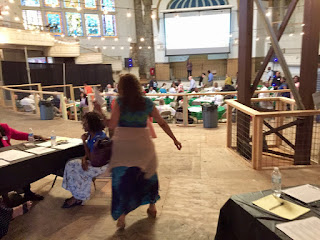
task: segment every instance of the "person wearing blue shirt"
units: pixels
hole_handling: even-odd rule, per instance
[[[188,90],[189,92],[193,92],[196,88],[196,86],[197,88],[196,83],[192,76],[189,76],[190,86]]]
[[[208,84],[209,86],[213,86],[213,82],[214,78],[213,72],[212,74],[210,70],[208,70]]]
[[[163,83],[163,84],[159,91],[161,92],[159,93],[167,93],[166,87],[166,83]]]
[[[95,142],[96,142],[100,139],[105,139],[107,134],[103,131],[106,125],[106,119],[102,116],[101,109],[97,112],[98,110],[95,105],[95,112],[90,112],[86,113],[83,117],[82,125],[85,132],[81,137],[82,139],[86,154],[82,159],[75,159],[71,160],[66,163],[64,173],[62,187],[72,193],[72,197],[65,200],[64,205],[63,203],[62,208],[69,208],[80,205],[85,201],[90,198],[92,179],[106,171],[108,166],[107,158],[105,162],[98,166],[93,165],[93,164],[90,160],[90,153],[93,152]]]

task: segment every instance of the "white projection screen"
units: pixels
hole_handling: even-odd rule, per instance
[[[230,36],[231,8],[226,9],[219,9],[184,12],[164,13],[165,28],[166,54],[168,56],[178,55],[199,54],[228,53],[230,52]]]

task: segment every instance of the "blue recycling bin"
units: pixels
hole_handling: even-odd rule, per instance
[[[54,118],[54,114],[53,105],[50,101],[46,101],[42,100],[39,102],[40,112],[40,119],[43,120],[52,120]]]

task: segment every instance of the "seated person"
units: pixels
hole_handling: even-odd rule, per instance
[[[289,89],[288,86],[287,82],[286,84],[286,79],[285,77],[281,77],[280,84],[281,82],[281,84],[278,89],[278,90],[282,90]],[[283,94],[282,92],[280,96],[288,98],[290,98],[290,92],[284,92]]]
[[[175,83],[172,83],[172,84],[169,90],[169,93],[175,93],[178,91],[176,89],[177,87]]]
[[[9,146],[11,145],[10,141],[11,139],[18,140],[22,140],[27,141],[28,139],[28,133],[20,132],[14,129],[9,127],[7,124],[1,123],[0,124],[0,148]],[[26,200],[38,201],[44,199],[44,197],[34,193],[30,190],[30,184],[28,184],[23,188],[24,194],[25,201]],[[40,141],[47,140],[41,136],[37,135],[34,135],[35,140],[42,140]],[[8,199],[3,199],[7,202],[5,203],[8,204]]]
[[[152,86],[151,88],[150,86],[148,93],[154,94],[157,93]]]
[[[176,112],[171,106],[167,105],[165,105],[165,103],[163,99],[160,99],[159,102],[159,106],[156,106],[156,107],[161,115],[162,112],[169,111],[170,111],[172,116],[174,116]]]
[[[273,103],[269,101],[263,101],[259,102],[260,107],[262,108],[269,109],[273,109]],[[269,91],[269,89],[270,85],[268,81],[267,81],[263,83],[263,87],[259,90],[264,91]],[[259,93],[258,96],[258,98],[269,98],[271,97],[270,93]]]
[[[176,123],[182,124],[183,122],[183,108],[182,104],[183,105],[182,101],[179,102],[179,107],[177,108],[175,117],[176,119]],[[191,118],[191,113],[188,109],[188,124],[193,124],[195,119]]]
[[[26,112],[32,112],[36,110],[35,105],[34,96],[32,95],[27,96],[29,97],[24,97],[24,98],[20,100],[20,103],[23,107]]]
[[[103,131],[105,127],[106,122],[101,117],[101,113],[95,112],[89,112],[84,115],[82,125],[83,123],[83,128],[86,133],[83,134],[81,138],[82,138],[86,154],[82,159],[75,159],[68,161],[65,167],[63,179],[62,187],[72,193],[72,198],[66,199],[62,207],[63,208],[68,208],[76,206],[81,205],[83,201],[88,200],[90,197],[91,190],[92,178],[96,177],[106,171],[108,165],[106,164],[100,167],[92,167],[90,160],[90,154],[93,150],[94,144],[98,139],[102,139],[106,138],[106,134]]]
[[[221,91],[222,89],[223,88],[219,87],[218,82],[214,82],[212,90],[214,92]]]
[[[227,74],[226,73],[225,85],[233,85],[233,82],[231,77]]]
[[[9,226],[11,220],[28,212],[30,209],[32,205],[32,202],[28,201],[28,202],[13,208],[8,208],[4,206],[4,205],[0,203],[0,238],[1,238],[7,234]]]
[[[80,108],[87,107],[88,107],[88,102],[87,95],[85,93],[81,92],[80,95]]]
[[[163,84],[159,91],[161,93],[167,93],[166,87],[166,83],[163,83]]]

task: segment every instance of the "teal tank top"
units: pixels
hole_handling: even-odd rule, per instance
[[[121,127],[129,127],[144,128],[147,126],[147,122],[148,118],[152,111],[154,107],[154,104],[151,99],[144,97],[145,101],[145,109],[142,111],[138,111],[132,112],[125,108],[126,107],[122,108],[122,102],[120,97],[119,96],[116,100],[120,108],[120,117],[118,126]]]

